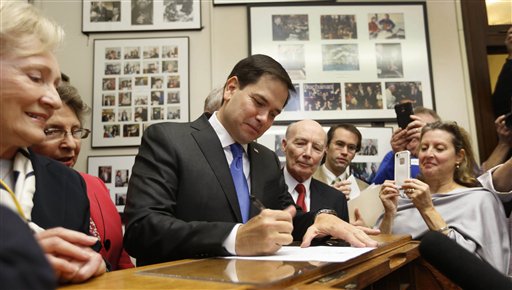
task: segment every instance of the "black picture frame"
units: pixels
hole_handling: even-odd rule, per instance
[[[253,4],[272,3],[293,3],[314,2],[333,2],[337,0],[213,0],[213,4],[214,6],[225,5],[248,5]]]
[[[281,63],[288,72],[297,90],[297,94],[292,94],[288,103],[281,114],[275,119],[278,124],[308,118],[317,120],[323,123],[338,120],[357,122],[382,122],[395,120],[394,104],[410,101],[416,106],[435,108],[428,31],[426,6],[424,2],[374,3],[327,3],[317,4],[311,3],[284,5],[248,5],[249,36],[249,54],[261,53],[271,56]]]
[[[172,38],[97,39],[94,42],[93,109],[92,147],[115,147],[136,146],[140,145],[142,134],[147,127],[153,123],[168,121],[179,122],[188,122],[190,117],[189,92],[189,37],[175,37]]]
[[[82,11],[82,33],[102,32],[139,31],[178,30],[197,30],[201,29],[201,1],[193,0],[113,0],[106,1],[87,0],[83,0]]]

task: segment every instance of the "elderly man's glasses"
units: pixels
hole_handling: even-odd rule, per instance
[[[45,135],[46,133],[47,139],[54,140],[65,138],[69,133],[73,138],[78,139],[82,139],[87,138],[90,133],[90,129],[80,128],[73,129],[69,132],[65,130],[57,128],[49,128],[44,130]]]

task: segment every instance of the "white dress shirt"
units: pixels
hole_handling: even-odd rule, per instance
[[[292,197],[295,203],[297,203],[298,196],[299,194],[295,189],[295,188],[299,182],[294,178],[293,178],[287,170],[286,166],[285,165],[283,172],[285,181],[288,187],[288,191],[289,193]],[[302,183],[306,189],[305,200],[305,204],[307,208],[308,213],[310,209],[311,198],[310,200],[310,185],[311,181],[311,177],[303,182]]]
[[[228,165],[230,165],[233,160],[233,155],[230,148],[231,143],[232,144],[236,142],[230,135],[220,122],[217,117],[217,111],[212,114],[213,115],[209,118],[209,122],[213,128],[219,139],[224,150],[224,151]],[[223,243],[224,248],[231,254],[236,256],[236,237],[238,229],[242,224],[236,224],[226,239]],[[243,171],[245,176],[247,180],[247,184],[250,192],[251,187],[250,180],[250,166],[247,151],[248,144],[241,144],[244,150],[243,159]]]

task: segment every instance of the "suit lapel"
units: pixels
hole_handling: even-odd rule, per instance
[[[324,168],[319,167],[319,173],[318,178],[319,176],[318,180],[323,181],[321,182],[327,183],[327,177],[323,169]]]
[[[222,189],[225,194],[231,208],[236,217],[238,222],[242,222],[241,214],[237,196],[232,177],[226,159],[224,152],[217,135],[209,123],[207,118],[204,115],[190,125],[198,131],[192,133],[193,138],[195,139],[209,165],[216,176],[219,183]]]
[[[32,210],[32,220],[36,221],[37,225],[44,228],[56,221],[65,219],[64,214],[60,209],[62,208],[61,204],[66,204],[66,196],[62,196],[62,189],[56,188],[54,182],[48,182],[53,178],[49,178],[48,174],[54,169],[50,169],[51,165],[50,159],[42,158],[31,151],[30,152],[30,157],[36,179],[36,186],[33,200],[34,202],[34,206]]]
[[[265,170],[265,164],[262,160],[259,155],[259,151],[253,143],[248,143],[248,153],[250,164],[250,169],[251,191],[251,195],[252,195],[261,200],[263,197],[264,192],[263,191],[263,186],[267,183],[263,180],[261,180],[261,174],[253,174],[260,171]],[[250,210],[250,218],[258,214],[259,214],[260,210],[251,203]]]
[[[322,194],[319,193],[319,190],[317,184],[318,180],[317,182],[314,178],[312,180],[311,178],[310,189],[310,209],[308,210],[315,209],[321,207],[319,206],[325,203],[321,200],[324,198]]]

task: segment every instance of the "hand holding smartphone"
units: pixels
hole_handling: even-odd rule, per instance
[[[505,124],[508,129],[508,130],[512,130],[512,112],[511,112],[507,114],[506,113],[505,120]]]
[[[399,188],[399,193],[401,197],[405,198],[407,197],[404,193],[402,186],[404,183],[405,179],[410,179],[411,177],[410,168],[411,164],[410,157],[410,152],[406,150],[395,153],[394,173],[395,179],[395,183]]]
[[[404,103],[396,104],[394,108],[397,116],[397,122],[400,128],[405,129],[410,122],[412,122],[412,120],[409,116],[414,114],[413,109],[412,103],[408,102]]]

